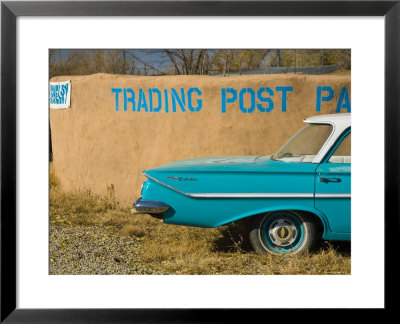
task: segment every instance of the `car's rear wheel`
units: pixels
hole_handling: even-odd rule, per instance
[[[317,227],[311,218],[307,215],[292,211],[278,211],[256,216],[252,223],[250,231],[250,240],[253,247],[256,251],[261,253],[284,254],[299,254],[303,253],[307,250],[311,250],[317,241]]]

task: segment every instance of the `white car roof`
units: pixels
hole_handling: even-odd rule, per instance
[[[351,113],[338,113],[336,114],[320,115],[311,117],[304,119],[304,122],[309,123],[330,124],[333,126],[333,130],[331,134],[315,158],[313,163],[320,163],[323,158],[329,150],[343,133],[346,130],[351,126]]]
[[[311,117],[304,119],[304,122],[309,123],[326,123],[331,124],[339,128],[346,128],[350,127],[351,123],[351,113],[336,113],[338,114],[334,114],[320,115]]]

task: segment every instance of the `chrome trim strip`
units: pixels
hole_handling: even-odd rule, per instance
[[[343,193],[335,194],[328,193],[330,194],[317,194],[316,193],[315,198],[335,198],[333,199],[342,198],[351,198],[351,193],[347,194]]]
[[[191,193],[190,196],[196,198],[314,198],[314,195],[311,193]]]
[[[186,196],[190,195],[188,194],[187,194],[171,186],[164,183],[153,177],[149,175],[144,172],[143,171],[143,175],[144,175],[148,178],[166,187],[170,189]]]

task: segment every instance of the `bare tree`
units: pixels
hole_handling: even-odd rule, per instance
[[[202,74],[204,70],[209,70],[204,68],[204,61],[203,59],[208,50],[204,49],[164,49],[165,55],[171,62],[175,69],[175,73],[181,75],[185,75]]]

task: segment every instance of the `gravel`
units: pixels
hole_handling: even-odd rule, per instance
[[[117,233],[115,227],[95,226],[73,226],[69,227],[50,224],[49,274],[54,275],[91,275],[96,274],[100,275],[115,274],[148,274],[149,272],[140,264],[139,247],[140,243],[138,238],[129,236],[122,236]]]

